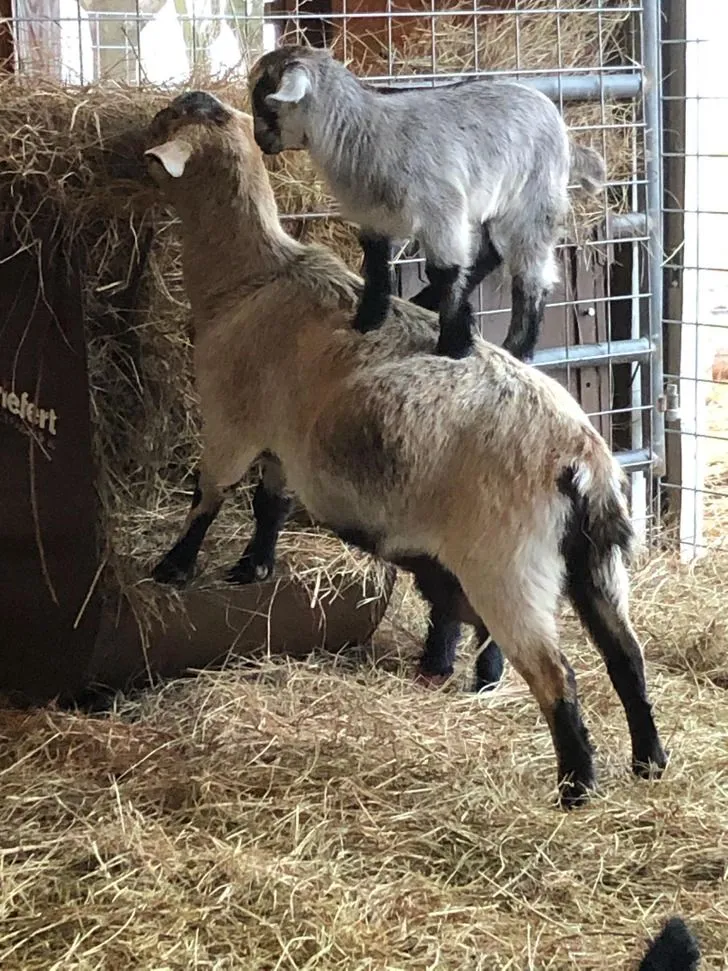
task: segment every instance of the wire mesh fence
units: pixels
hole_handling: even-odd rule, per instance
[[[561,253],[562,280],[549,299],[543,334],[534,362],[564,383],[580,401],[630,473],[634,520],[651,542],[674,535],[676,527],[686,557],[722,540],[710,519],[728,504],[716,457],[724,443],[725,373],[706,370],[706,357],[724,347],[726,249],[720,247],[720,229],[726,218],[724,169],[726,146],[718,119],[727,92],[714,92],[701,73],[702,86],[672,94],[667,80],[662,86],[660,0],[399,0],[13,0],[16,71],[25,75],[42,73],[72,84],[114,80],[135,84],[181,84],[190,77],[245,76],[254,59],[283,40],[328,46],[358,74],[386,87],[443,84],[477,75],[515,77],[540,88],[560,106],[575,139],[598,149],[607,161],[608,183],[599,198],[588,200],[576,193]],[[510,289],[496,273],[478,291],[474,303],[482,334],[498,342],[504,337],[510,312]],[[300,238],[315,238],[338,218],[324,187],[308,187],[286,217]],[[675,32],[674,16],[664,31],[663,60],[672,62],[666,51],[685,51],[688,81],[697,70],[707,41],[696,21]],[[423,263],[415,247],[404,241],[393,255],[400,292],[407,297],[423,285]],[[671,133],[669,104],[683,105],[686,125],[682,142]],[[676,311],[674,270],[683,300]]]
[[[666,375],[673,406],[667,413],[667,472],[665,481],[666,517],[677,529],[683,558],[692,559],[714,549],[725,549],[728,520],[728,242],[728,132],[724,121],[728,114],[728,84],[724,67],[725,39],[728,35],[728,11],[721,0],[708,0],[675,8],[666,20],[663,41],[664,83],[662,92],[666,183],[664,200],[666,289],[665,313]]]

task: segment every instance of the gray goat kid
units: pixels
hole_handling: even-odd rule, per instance
[[[203,419],[201,476],[182,534],[154,572],[161,577],[191,572],[201,544],[226,495],[262,452],[278,457],[289,486],[313,517],[347,540],[400,566],[425,559],[450,572],[474,615],[483,621],[537,700],[551,732],[557,758],[560,799],[566,809],[582,803],[595,784],[592,748],[581,714],[573,671],[559,648],[557,617],[561,593],[566,593],[602,655],[626,714],[632,743],[632,769],[640,778],[661,772],[667,762],[647,694],[643,656],[629,619],[626,559],[634,542],[619,465],[576,401],[558,383],[478,337],[465,361],[436,357],[435,317],[425,310],[394,299],[386,327],[362,336],[350,327],[362,283],[326,248],[297,244],[281,228],[270,182],[254,139],[252,118],[199,91],[177,98],[150,123],[150,171],[181,218],[183,270],[194,318],[195,374]]]
[[[604,181],[604,162],[596,152],[571,144],[564,121],[554,104],[537,90],[517,82],[477,79],[437,88],[381,92],[359,80],[325,50],[289,45],[265,54],[252,69],[249,81],[258,146],[267,154],[305,147],[339,203],[343,216],[360,226],[365,287],[353,325],[362,332],[378,328],[385,321],[391,297],[389,259],[391,238],[416,237],[424,251],[429,285],[418,302],[441,313],[438,352],[458,359],[472,348],[473,316],[468,297],[487,274],[504,262],[512,277],[512,318],[504,347],[520,359],[531,355],[539,336],[546,296],[558,276],[554,251],[568,207],[569,176],[591,192],[597,191]]]

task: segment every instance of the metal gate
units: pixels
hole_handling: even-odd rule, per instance
[[[665,410],[669,406],[663,385],[663,294],[660,0],[470,0],[463,2],[424,0],[159,0],[12,0],[15,69],[22,74],[45,73],[72,84],[110,78],[133,82],[183,82],[191,70],[244,72],[259,54],[284,39],[327,45],[373,82],[394,86],[437,85],[481,74],[515,77],[542,90],[560,106],[575,136],[604,153],[610,183],[591,208],[576,200],[567,240],[561,248],[563,280],[550,297],[543,337],[533,363],[553,374],[577,396],[631,475],[634,521],[647,537],[654,537],[659,518],[661,494],[655,485],[665,468]],[[475,301],[483,335],[500,342],[508,320],[510,291],[497,279],[486,281]],[[405,245],[395,257],[401,292],[407,296],[419,286],[422,260]],[[335,212],[295,213],[304,221],[336,219]]]

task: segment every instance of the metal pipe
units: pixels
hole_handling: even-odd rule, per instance
[[[657,458],[653,472],[654,476],[661,477],[665,470],[665,432],[664,415],[661,409],[663,393],[663,334],[662,329],[663,307],[662,232],[662,133],[660,93],[661,89],[660,0],[645,0],[643,15],[643,58],[645,77],[644,103],[646,172],[646,210],[648,222],[648,249],[647,254],[649,290],[649,335],[654,348],[651,379],[652,415],[652,448]]]
[[[647,220],[645,214],[639,211],[615,214],[608,211],[606,221],[606,232],[611,240],[624,240],[647,235]]]
[[[533,365],[550,369],[565,369],[569,367],[583,367],[604,364],[635,363],[649,361],[654,352],[654,347],[648,339],[644,338],[593,343],[568,347],[560,347],[537,350],[532,360]]]
[[[648,449],[641,449],[615,453],[615,458],[625,471],[632,471],[648,470],[654,467],[657,457]]]
[[[554,101],[599,101],[603,98],[615,100],[633,99],[639,97],[642,89],[642,78],[638,72],[611,73],[602,75],[586,73],[582,75],[564,75],[518,76],[517,72],[508,73],[507,78],[535,88]],[[463,75],[454,75],[441,79],[394,78],[383,85],[371,83],[371,87],[384,89],[388,91],[447,86],[469,80],[473,76]],[[505,74],[492,75],[485,73],[478,77],[506,77]]]
[[[562,100],[566,101],[583,101],[607,99],[616,100],[639,98],[642,88],[642,80],[639,73],[624,73],[620,74],[594,75],[591,74],[528,78],[524,77],[518,80],[535,88],[554,101]]]

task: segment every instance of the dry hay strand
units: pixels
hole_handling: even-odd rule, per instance
[[[82,267],[83,309],[86,328],[94,455],[102,516],[100,553],[113,587],[135,594],[138,616],[154,606],[149,587],[139,589],[140,565],[146,569],[163,550],[158,540],[183,523],[192,490],[191,475],[200,454],[198,401],[193,382],[189,307],[182,279],[180,246],[175,219],[159,204],[157,191],[143,167],[144,131],[152,116],[174,96],[170,90],[113,85],[74,89],[34,80],[32,86],[8,80],[0,85],[0,198],[5,218],[22,247],[41,254],[41,225],[53,226],[52,259],[74,258]],[[281,539],[282,560],[290,572],[323,595],[332,577],[341,567],[352,582],[384,580],[384,571],[367,557],[349,552],[341,543],[314,531],[302,532],[292,523]],[[233,563],[243,550],[218,541],[224,527],[241,544],[251,528],[248,488],[244,486],[242,503],[232,503],[212,539],[218,538],[217,560],[225,553]],[[246,95],[239,83],[196,78],[193,85],[211,90],[230,103],[246,108]]]
[[[698,681],[707,681],[723,689],[728,689],[728,614],[725,609],[727,584],[725,576],[727,562],[724,554],[718,551],[691,564],[680,564],[674,554],[652,557],[646,565],[636,573],[633,583],[634,596],[633,619],[648,652],[653,648],[665,668],[686,674]]]
[[[0,964],[9,971],[44,971],[48,968],[290,969],[357,971],[441,968],[627,971],[668,913],[683,913],[700,937],[706,971],[727,967],[728,957],[728,747],[728,704],[712,665],[703,673],[672,647],[690,642],[694,625],[685,604],[712,611],[728,589],[719,561],[685,576],[663,560],[637,573],[633,609],[646,641],[650,689],[671,762],[661,782],[635,781],[628,772],[629,745],[622,711],[596,654],[567,620],[563,645],[577,673],[585,714],[596,744],[601,793],[588,808],[566,815],[552,808],[554,760],[548,731],[523,683],[508,669],[503,686],[488,696],[420,691],[402,676],[411,665],[410,644],[397,631],[410,625],[401,601],[379,639],[386,661],[362,664],[362,656],[318,657],[301,664],[265,662],[253,670],[211,673],[118,703],[103,718],[60,711],[0,712],[0,859]],[[726,631],[713,628],[715,662],[728,672]]]

